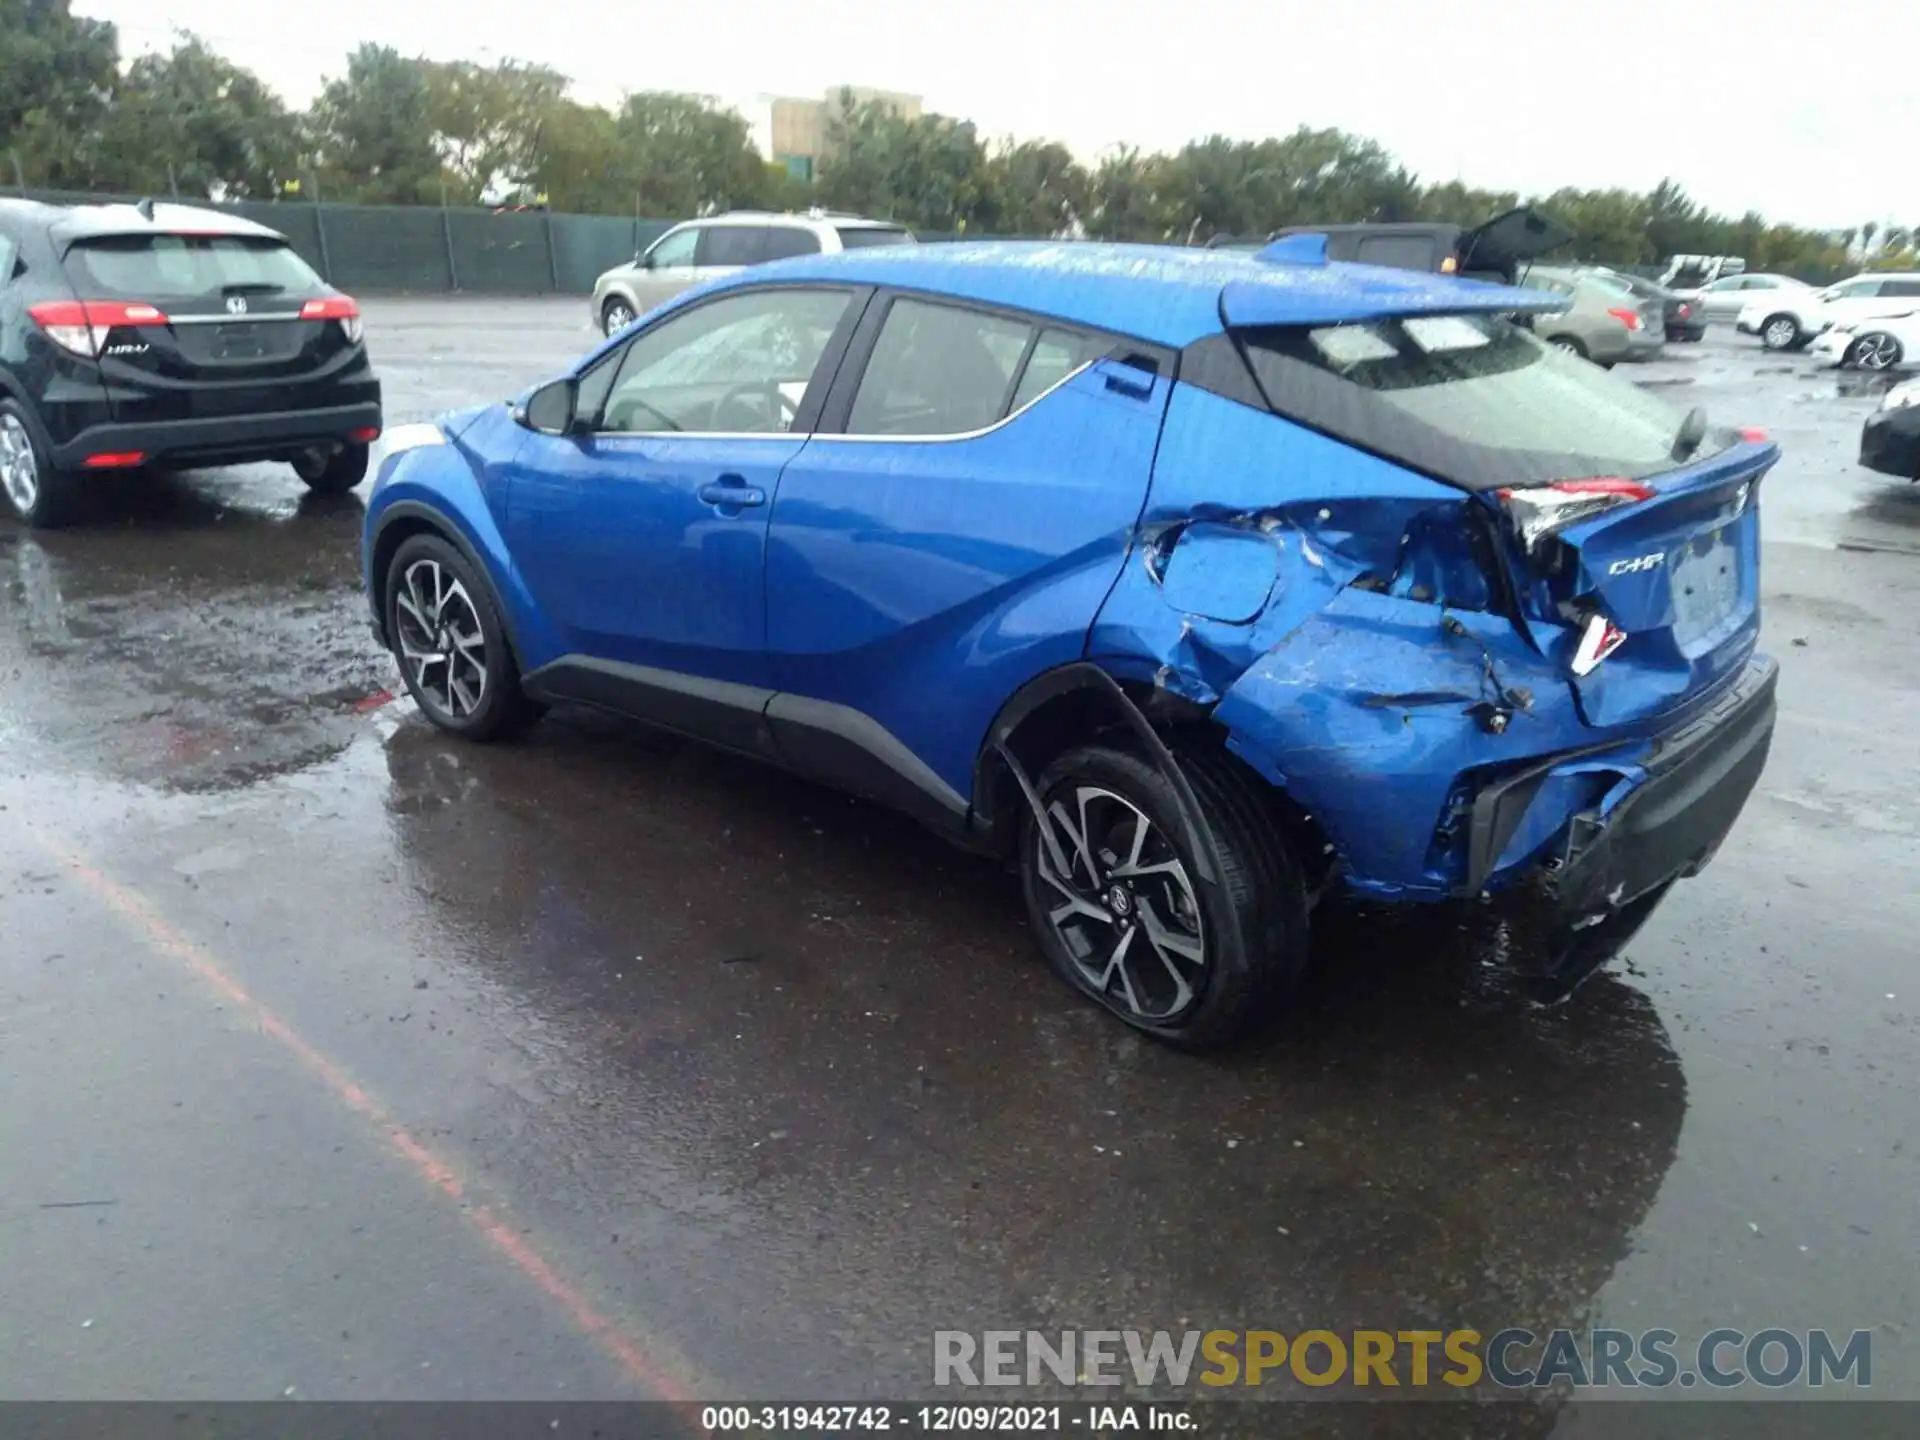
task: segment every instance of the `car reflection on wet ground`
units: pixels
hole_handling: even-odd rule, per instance
[[[380,696],[397,678],[368,636],[355,568],[360,502],[314,503],[271,467],[133,483],[95,527],[40,536],[0,527],[0,1020],[2,1329],[10,1338],[0,1396],[909,1396],[928,1392],[934,1329],[1672,1327],[1872,1329],[1875,1392],[1917,1398],[1916,898],[1920,665],[1905,617],[1920,598],[1920,491],[1851,465],[1875,389],[1718,333],[1635,373],[1723,421],[1771,430],[1788,457],[1767,482],[1767,646],[1783,658],[1782,719],[1769,772],[1720,858],[1672,895],[1621,961],[1556,1008],[1532,1005],[1521,982],[1533,940],[1501,907],[1317,918],[1313,980],[1259,1044],[1203,1061],[1144,1044],[1063,990],[1034,956],[1011,879],[876,808],[605,718],[562,711],[513,747],[460,747]],[[542,377],[592,341],[573,301],[488,307],[392,302],[367,308],[396,423]],[[1550,1404],[1502,1407],[1475,1434],[1548,1434],[1580,1413]]]

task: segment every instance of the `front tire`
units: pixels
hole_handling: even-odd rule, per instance
[[[1902,349],[1898,340],[1893,336],[1884,332],[1871,332],[1856,339],[1843,359],[1843,364],[1849,364],[1865,371],[1880,372],[1897,366],[1903,358]]]
[[[0,401],[0,492],[15,515],[31,528],[56,528],[78,518],[84,497],[80,476],[54,468],[37,439],[37,427],[22,405],[10,399]]]
[[[1169,1045],[1194,1052],[1216,1049],[1238,1038],[1297,983],[1306,959],[1307,903],[1303,877],[1253,776],[1224,754],[1191,750],[1177,760],[1202,810],[1201,843],[1207,845],[1217,884],[1203,884],[1182,823],[1179,794],[1154,765],[1127,751],[1093,744],[1070,751],[1045,769],[1037,785],[1049,818],[1048,836],[1030,814],[1023,827],[1020,858],[1024,899],[1042,951],[1060,977],[1135,1028]]]
[[[630,326],[638,316],[632,304],[622,297],[613,295],[604,303],[601,316],[603,333],[610,337]]]
[[[296,458],[292,463],[297,475],[312,491],[322,494],[343,494],[360,484],[365,477],[369,464],[369,445],[346,442],[337,449],[311,451]]]
[[[1799,323],[1792,315],[1778,314],[1767,318],[1762,324],[1759,332],[1765,349],[1776,351],[1786,351],[1797,347],[1801,341],[1802,333]]]
[[[420,534],[403,541],[387,570],[384,606],[389,643],[410,694],[428,719],[441,729],[470,740],[485,741],[513,734],[538,717],[540,710],[522,692],[518,666],[489,587],[457,549],[438,535]]]

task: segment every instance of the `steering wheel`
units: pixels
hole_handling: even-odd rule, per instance
[[[748,382],[732,388],[716,402],[713,413],[715,430],[754,433],[774,433],[790,430],[798,412],[798,403],[790,400],[774,382]],[[736,406],[746,423],[730,423],[729,410]]]

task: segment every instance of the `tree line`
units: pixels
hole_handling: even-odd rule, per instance
[[[1650,265],[1673,253],[1743,254],[1751,267],[1821,278],[1862,264],[1914,265],[1920,227],[1873,222],[1833,232],[1711,212],[1669,179],[1649,191],[1562,189],[1535,197],[1422,180],[1375,141],[1336,129],[1302,128],[1258,142],[1211,136],[1165,154],[1119,146],[1089,166],[1056,142],[989,140],[969,121],[934,115],[904,118],[879,102],[843,103],[829,117],[826,153],[811,185],[761,159],[744,118],[702,96],[642,91],[612,110],[573,99],[567,77],[540,65],[432,61],[365,43],[304,113],[290,109],[267,84],[193,35],[123,66],[115,26],[72,13],[71,0],[0,0],[0,183],[55,189],[405,205],[491,203],[506,195],[563,211],[673,218],[732,208],[800,209],[815,204],[904,222],[923,231],[1203,243],[1214,235],[1260,235],[1282,225],[1419,219],[1473,225],[1528,198],[1570,227],[1580,258],[1619,265]]]

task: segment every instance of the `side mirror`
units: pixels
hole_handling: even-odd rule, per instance
[[[578,382],[573,376],[566,376],[540,387],[531,393],[522,407],[517,410],[514,418],[525,427],[540,433],[558,435],[571,434],[575,428],[578,391]]]
[[[645,252],[636,257],[636,267],[645,270],[652,270],[656,268],[655,259],[651,252]]]

